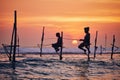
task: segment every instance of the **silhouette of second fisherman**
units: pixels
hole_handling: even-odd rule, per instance
[[[59,51],[59,47],[63,46],[62,45],[62,36],[61,38],[59,31],[57,34],[56,32],[57,42],[52,44],[52,46],[55,50],[57,53]]]
[[[86,35],[85,35],[84,39],[80,39],[80,41],[84,41],[77,47],[84,51],[84,53],[86,53],[86,49],[88,50],[88,53],[90,53],[90,38],[89,27],[85,27],[84,30],[84,31]],[[83,47],[87,48],[85,49]]]

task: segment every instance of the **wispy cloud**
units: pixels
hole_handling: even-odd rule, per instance
[[[55,16],[50,16],[46,17],[30,17],[20,18],[19,20],[22,22],[120,22],[119,19],[120,21],[120,17],[113,17],[109,16],[105,17],[107,16],[103,17],[98,17],[94,16],[88,17],[81,17],[83,16],[79,17],[81,16],[77,17],[69,17]]]

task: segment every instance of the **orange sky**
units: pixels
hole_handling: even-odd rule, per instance
[[[11,31],[12,31],[13,23],[13,18],[14,10],[17,10],[18,20],[18,32],[21,40],[20,44],[24,46],[29,45],[35,45],[39,43],[40,43],[41,32],[42,30],[42,26],[46,26],[46,38],[49,38],[54,37],[55,39],[55,35],[54,34],[58,31],[64,31],[64,37],[71,38],[76,38],[78,39],[83,37],[84,35],[84,33],[83,28],[86,26],[90,26],[91,38],[91,42],[93,45],[95,32],[97,29],[99,32],[99,39],[98,44],[100,45],[102,44],[103,46],[103,39],[105,34],[107,34],[109,39],[108,44],[110,44],[112,40],[112,35],[115,34],[117,38],[117,45],[120,46],[120,36],[119,38],[120,30],[120,0],[27,0],[29,1],[23,0],[0,0],[0,44],[3,43],[10,43]],[[55,41],[56,40],[49,40],[51,41],[45,40],[46,42],[45,41],[46,45],[48,43],[49,44]],[[65,45],[67,45],[72,41],[65,41]],[[72,47],[72,45],[68,45],[70,46],[68,47]]]

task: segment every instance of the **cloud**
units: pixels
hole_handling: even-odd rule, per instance
[[[120,21],[119,21],[120,17],[115,17],[107,16],[99,17],[95,16],[87,17],[80,16],[76,17],[71,17],[57,16],[49,16],[45,17],[41,16],[43,17],[28,17],[20,18],[19,21],[22,22],[34,22],[32,23],[36,22],[120,22]]]

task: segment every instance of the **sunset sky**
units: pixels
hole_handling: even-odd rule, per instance
[[[10,44],[12,30],[13,26],[14,16],[14,10],[17,10],[17,14],[18,20],[17,18],[18,33],[20,40],[20,45],[23,46],[35,46],[40,43],[41,34],[42,30],[42,27],[45,26],[45,39],[44,44],[49,44],[53,43],[57,40],[55,39],[48,39],[51,38],[56,38],[55,35],[56,32],[60,32],[63,31],[64,33],[64,38],[79,39],[84,37],[84,27],[89,26],[90,28],[91,38],[91,42],[92,46],[94,46],[94,42],[95,34],[96,30],[99,31],[98,40],[98,45],[104,45],[105,39],[105,34],[106,34],[108,39],[107,44],[109,47],[112,42],[112,37],[114,33],[116,36],[116,45],[120,47],[120,0],[0,0],[0,44],[4,43],[9,44]],[[76,45],[72,45],[72,41],[70,40],[64,40],[64,45],[67,47],[77,47],[77,46],[80,42]]]

